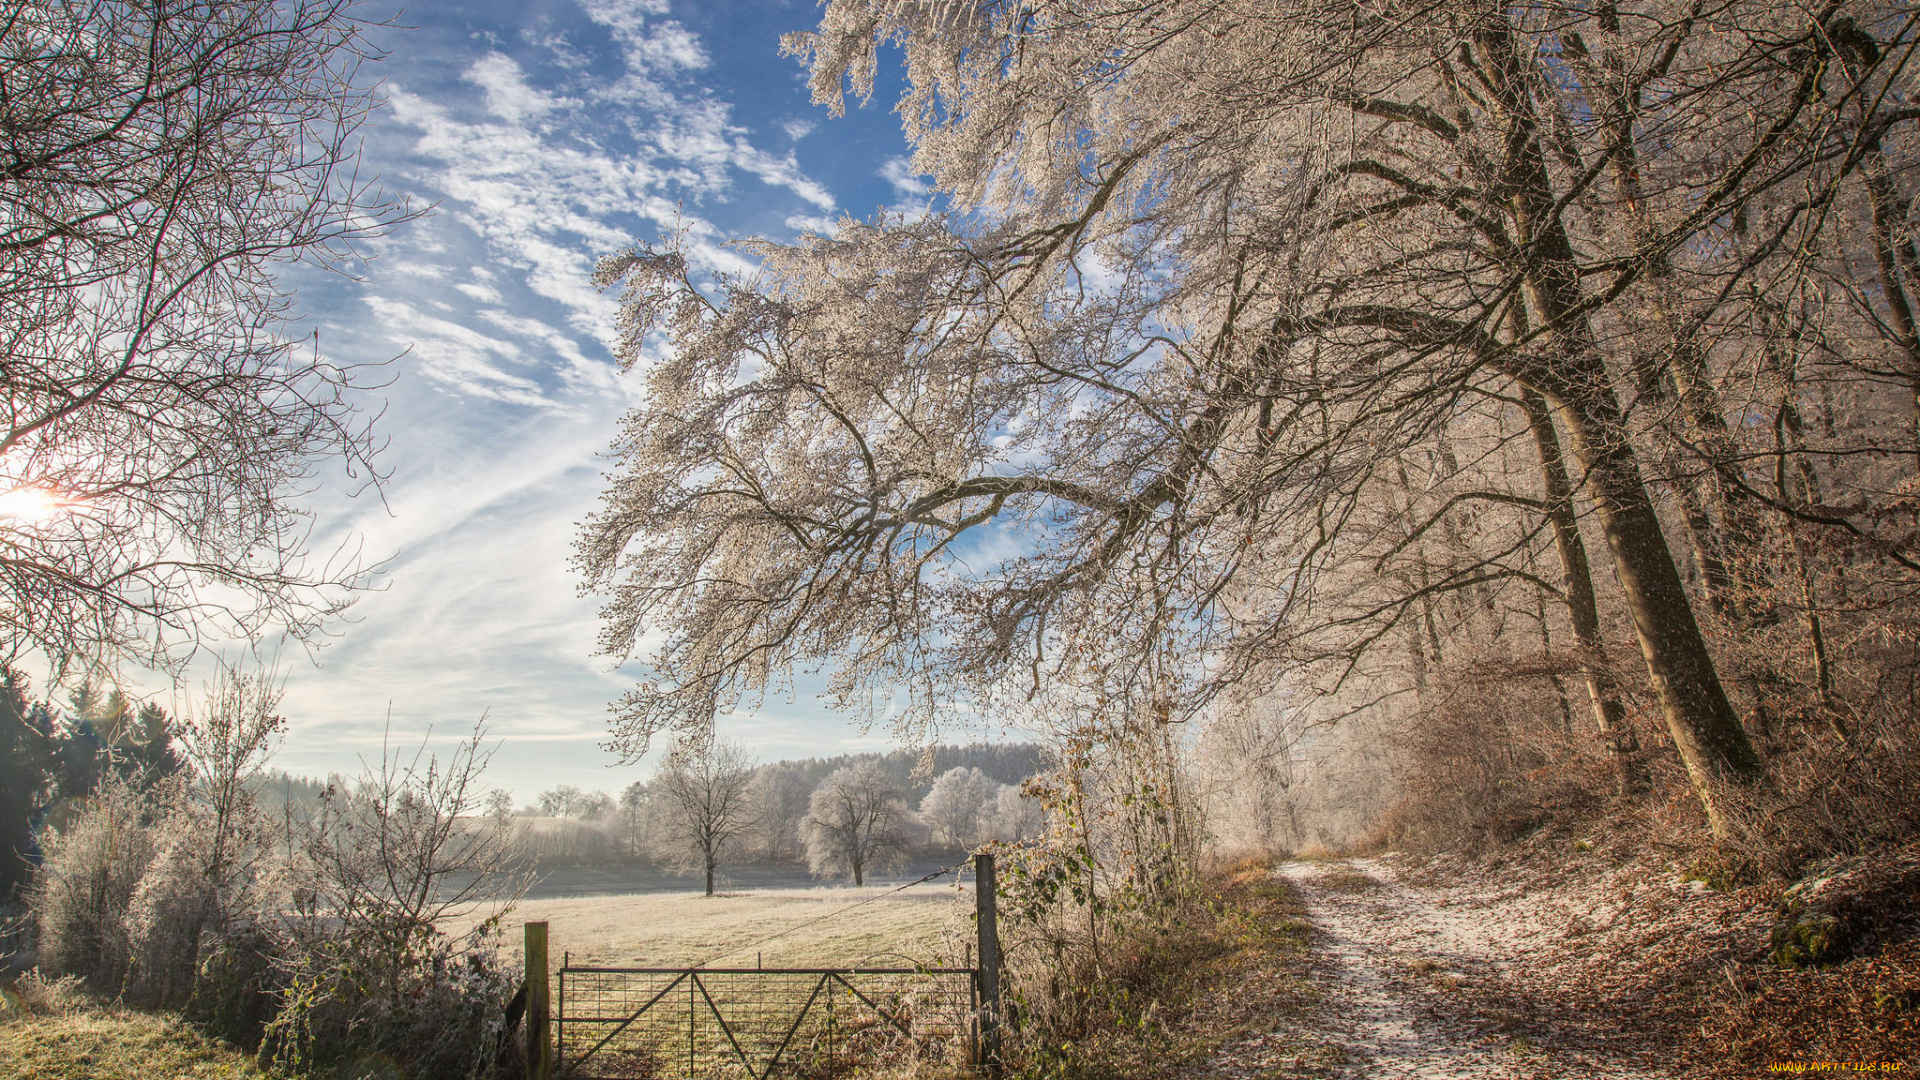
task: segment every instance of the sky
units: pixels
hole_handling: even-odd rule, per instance
[[[615,303],[587,280],[597,257],[678,227],[689,231],[696,257],[717,270],[749,266],[726,242],[749,235],[785,240],[839,218],[925,205],[885,84],[872,105],[836,119],[810,101],[801,64],[778,53],[781,33],[810,27],[818,11],[810,1],[734,0],[704,5],[665,0],[534,0],[508,4],[436,4],[405,12],[372,38],[390,53],[379,69],[388,102],[366,127],[362,170],[434,212],[371,244],[353,279],[309,271],[296,280],[305,317],[297,332],[318,331],[321,352],[338,364],[387,361],[386,387],[365,400],[388,444],[379,462],[390,476],[379,491],[333,474],[313,497],[316,553],[345,541],[386,562],[376,590],[363,595],[320,650],[281,649],[289,732],[272,765],[300,774],[352,773],[391,745],[444,747],[483,716],[497,749],[487,779],[522,802],[559,783],[616,792],[651,770],[651,762],[620,767],[604,749],[609,703],[638,678],[595,653],[599,601],[581,596],[567,560],[578,523],[596,506],[618,417],[640,398],[641,379],[620,372],[609,351]],[[721,729],[764,761],[888,747],[885,731],[863,732],[804,692],[721,718]]]

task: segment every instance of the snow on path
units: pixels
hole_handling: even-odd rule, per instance
[[[1203,1074],[1215,1077],[1383,1077],[1434,1080],[1609,1078],[1636,1080],[1668,1075],[1622,1046],[1618,1030],[1596,1037],[1578,1027],[1545,1028],[1500,1005],[1524,991],[1508,977],[1527,962],[1549,914],[1522,896],[1482,896],[1459,890],[1431,890],[1406,887],[1389,868],[1366,858],[1331,862],[1288,862],[1276,872],[1298,890],[1312,928],[1312,975],[1323,999],[1303,1017],[1281,1021],[1279,1028],[1223,1048]]]

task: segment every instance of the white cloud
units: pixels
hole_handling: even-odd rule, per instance
[[[511,123],[519,123],[542,116],[557,108],[578,105],[578,99],[557,97],[534,88],[527,83],[523,72],[515,60],[496,52],[487,55],[467,69],[462,78],[482,88],[489,111]]]
[[[804,174],[792,154],[774,155],[754,145],[747,130],[730,122],[730,106],[701,92],[689,97],[666,96],[648,108],[624,109],[619,117],[600,117],[584,103],[599,96],[589,87],[565,95],[537,88],[516,61],[495,51],[469,67],[465,79],[483,92],[493,121],[472,122],[444,104],[396,86],[389,95],[393,118],[420,133],[410,149],[418,162],[412,177],[437,191],[448,214],[482,239],[496,267],[509,267],[531,293],[562,305],[569,330],[608,342],[616,304],[589,285],[594,259],[652,230],[682,230],[692,241],[690,253],[709,268],[744,273],[751,264],[717,242],[721,232],[687,206],[728,200],[742,172],[827,212],[835,208],[833,194]],[[651,79],[664,70],[706,63],[697,41],[678,26],[649,22],[658,5],[588,3],[589,15],[609,29],[624,51],[629,74]],[[565,352],[562,378],[603,387],[608,379]],[[466,387],[488,382],[475,369],[442,361],[434,367]],[[501,305],[508,293],[462,284],[457,291],[484,304]],[[614,135],[600,125],[624,121],[634,145],[624,152],[613,147]]]
[[[387,273],[420,278],[440,279],[446,277],[447,271],[445,267],[412,259],[401,258],[384,263],[383,268]],[[427,253],[423,249],[415,248],[413,254]]]
[[[877,174],[889,182],[899,196],[909,199],[924,198],[932,193],[931,186],[913,171],[907,158],[897,156],[886,159]]]
[[[336,754],[378,745],[386,700],[395,703],[397,740],[417,742],[426,723],[435,723],[441,736],[459,732],[489,709],[494,736],[581,739],[604,737],[603,705],[631,682],[595,657],[595,601],[578,597],[567,563],[573,524],[599,488],[597,452],[618,411],[604,406],[580,417],[520,412],[518,422],[498,404],[434,410],[432,395],[410,381],[398,388],[395,404],[415,421],[393,434],[412,466],[387,486],[385,505],[363,502],[350,523],[374,552],[397,552],[385,589],[362,597],[351,632],[319,655],[323,666],[290,669],[288,711],[296,720],[293,737],[319,737]]]
[[[627,57],[630,67],[655,71],[674,68],[692,70],[707,67],[711,60],[696,37],[678,22],[671,21],[650,26],[643,34],[626,37]]]
[[[585,0],[582,7],[593,21],[607,28],[621,48],[627,71],[614,83],[593,87],[592,96],[596,101],[643,106],[655,110],[671,110],[676,104],[675,96],[664,87],[662,80],[671,80],[682,73],[706,67],[711,61],[697,37],[676,21],[655,21],[649,17],[668,14],[667,3]]]
[[[644,30],[648,17],[665,15],[670,12],[670,0],[583,0],[581,7],[593,21],[611,29],[617,34],[632,34]]]
[[[795,214],[785,218],[783,223],[787,229],[797,233],[811,233],[815,235],[825,236],[830,234],[838,222],[827,216]]]
[[[371,294],[364,301],[381,325],[394,337],[411,343],[410,361],[436,380],[474,396],[523,405],[542,406],[553,404],[533,378],[506,371],[500,363],[526,367],[531,361],[525,351],[510,341],[487,336],[459,322],[426,313],[411,303]]]
[[[833,210],[837,204],[834,198],[826,188],[803,175],[792,153],[780,158],[775,158],[749,145],[742,136],[734,139],[734,164],[745,171],[751,173],[770,186],[786,187],[800,197],[824,210]]]
[[[722,194],[729,188],[728,171],[732,167],[754,175],[769,186],[786,188],[823,210],[835,208],[835,198],[822,186],[803,175],[792,153],[778,158],[755,147],[748,141],[746,130],[731,124],[729,105],[712,99],[689,103],[675,115],[664,118],[651,135],[665,155],[698,171],[704,188],[711,194]]]
[[[460,283],[455,285],[456,289],[482,303],[498,304],[503,301],[501,295],[497,289],[490,285],[482,283]]]
[[[553,326],[532,318],[514,314],[500,308],[487,308],[477,313],[479,318],[523,339],[544,346],[570,366],[560,374],[572,387],[596,391],[619,391],[623,385],[616,370],[606,362],[589,358],[574,339]]]
[[[782,129],[789,139],[796,142],[804,138],[814,130],[816,125],[812,121],[803,119],[793,119],[783,124]]]

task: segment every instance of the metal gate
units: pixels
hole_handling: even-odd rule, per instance
[[[855,1062],[906,1054],[979,1061],[980,976],[976,968],[619,968],[562,966],[558,972],[554,1072],[567,1080],[638,1080],[648,1078],[739,1077],[761,1080],[775,1076],[826,1077],[848,1070]]]

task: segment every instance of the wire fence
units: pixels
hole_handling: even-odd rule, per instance
[[[709,966],[715,961],[745,952],[947,874],[962,875],[967,863],[941,870],[682,967],[612,967],[560,964],[553,1014],[553,1075],[568,1080],[691,1080],[695,1078],[827,1078],[846,1074],[859,1065],[912,1058],[976,1065],[993,1057],[1000,1011],[991,854],[971,857],[977,881],[975,900],[979,963],[969,944],[966,966],[763,968]],[[544,986],[545,927],[538,923],[538,960],[529,944],[529,961]]]

